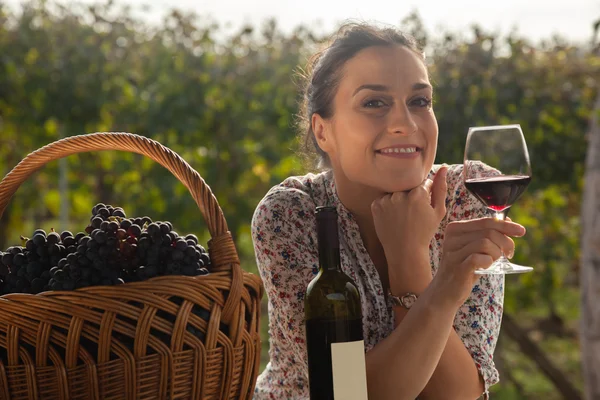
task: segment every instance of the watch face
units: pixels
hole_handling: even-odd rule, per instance
[[[403,302],[405,307],[409,309],[410,308],[412,307],[416,300],[416,296],[413,294],[409,294],[402,297],[402,302]]]

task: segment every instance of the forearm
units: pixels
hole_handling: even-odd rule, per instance
[[[484,387],[483,380],[480,376],[474,361],[457,333],[452,328],[447,343],[437,366],[431,378],[420,395],[418,399],[429,400],[435,400],[439,399],[450,400],[473,400],[478,398],[484,391]]]
[[[419,399],[429,400],[432,399],[442,399],[447,400],[458,399],[462,400],[467,399],[475,399],[483,393],[484,389],[483,381],[480,377],[474,361],[455,330],[451,329],[447,337],[447,341],[438,363],[433,374],[420,395]],[[396,307],[395,314],[396,326],[403,322],[404,318],[407,314],[408,310],[401,307]]]
[[[393,271],[404,270],[394,266],[394,255],[389,255],[390,265],[390,288],[393,294],[398,295],[409,292],[416,293],[420,297],[410,312],[402,307],[394,307],[396,330],[403,329],[412,329],[418,333],[420,340],[424,334],[428,337],[421,346],[420,342],[403,342],[406,338],[397,345],[406,347],[407,343],[415,352],[419,346],[426,350],[428,356],[433,354],[431,346],[433,342],[438,343],[443,343],[441,353],[435,353],[438,361],[434,363],[433,372],[428,372],[428,368],[418,357],[415,364],[425,367],[420,371],[413,369],[413,373],[431,377],[424,382],[412,379],[406,381],[421,384],[420,389],[424,388],[418,398],[427,399],[475,399],[484,391],[483,383],[480,379],[475,363],[456,332],[452,329],[452,325],[456,311],[452,306],[448,309],[444,298],[434,289],[427,290],[431,283],[432,279],[429,269],[429,256],[427,251],[413,253],[408,257],[403,257],[403,263],[408,263],[412,265],[410,276],[394,276]],[[424,302],[431,298],[434,295],[433,307],[440,307],[439,313],[448,313],[440,324],[424,325],[422,321],[414,322],[414,319],[405,319],[415,312],[419,313],[421,308],[428,308]],[[395,351],[390,351],[389,357],[391,361],[395,356]],[[396,375],[393,381],[397,381],[400,375]],[[429,337],[429,333],[435,335],[433,339]],[[433,315],[440,315],[435,310]],[[441,306],[434,305],[439,301]]]
[[[453,307],[438,300],[433,290],[429,287],[422,294],[411,310],[407,312],[402,321],[387,338],[381,341],[366,354],[367,378],[370,399],[376,400],[389,399],[402,399],[413,400],[417,398],[434,373],[446,346],[451,332],[454,316],[456,311]]]

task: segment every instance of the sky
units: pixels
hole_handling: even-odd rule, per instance
[[[171,0],[114,0],[119,4],[130,4],[134,9],[141,9],[143,5],[149,6],[150,11],[143,14],[149,21],[158,22],[167,10],[175,6],[183,10],[192,10],[200,15],[209,16],[221,23],[231,23],[233,28],[249,22],[256,26],[271,16],[277,19],[280,29],[290,30],[301,24],[312,27],[321,32],[330,32],[341,22],[348,19],[361,20],[396,25],[413,10],[417,11],[429,32],[434,35],[446,29],[455,33],[468,32],[471,24],[476,23],[485,28],[504,35],[516,28],[517,32],[535,41],[548,38],[557,33],[571,41],[587,41],[592,37],[592,24],[600,18],[600,0],[457,0],[453,1],[441,0],[418,1],[412,0],[381,1],[375,0],[228,0],[179,0],[175,2]],[[18,4],[18,0],[4,0],[13,6]],[[82,0],[89,3],[94,0]]]

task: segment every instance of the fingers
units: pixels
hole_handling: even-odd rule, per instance
[[[505,235],[510,236],[520,237],[525,235],[526,231],[525,227],[517,223],[510,221],[497,220],[493,218],[486,217],[478,219],[459,221],[454,221],[448,224],[446,234],[459,235],[469,232],[488,230],[495,230]]]
[[[496,259],[489,256],[491,255],[478,253],[473,253],[466,258],[464,262],[469,269],[473,271],[480,269],[486,269],[490,267],[495,260]]]
[[[480,240],[485,239],[489,240],[496,246],[503,251],[505,255],[510,256],[514,253],[515,244],[511,238],[495,230],[486,230],[484,231],[478,231],[470,232],[459,235],[448,236],[444,243],[444,248],[449,249],[459,249],[466,246],[471,243],[474,243]]]
[[[501,257],[502,253],[502,249],[495,242],[490,239],[486,238],[481,238],[467,244],[455,253],[456,255],[456,260],[460,263],[465,262],[471,256],[475,254],[486,255],[491,258],[492,261],[497,259]]]
[[[445,202],[447,194],[447,182],[446,180],[448,168],[447,166],[442,166],[436,174],[432,183],[432,192],[431,204],[434,209],[439,212],[442,216],[446,214]]]
[[[425,193],[429,194],[427,195],[431,194],[432,190],[433,182],[431,179],[426,179],[424,183],[423,184],[423,188],[425,189]]]

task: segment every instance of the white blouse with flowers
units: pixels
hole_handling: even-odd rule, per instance
[[[355,281],[361,295],[365,352],[390,334],[394,327],[394,315],[391,303],[386,300],[378,273],[363,244],[356,221],[338,198],[332,171],[322,173],[288,178],[270,190],[258,205],[252,220],[252,234],[258,267],[268,298],[270,361],[257,380],[254,399],[309,399],[308,374],[304,321],[304,298],[307,285],[318,272],[318,256],[314,207],[328,204],[336,206],[339,216],[341,262],[343,271]],[[454,328],[473,358],[485,382],[486,394],[488,388],[499,380],[493,357],[503,313],[504,275],[484,275],[472,289],[472,293],[455,314]],[[447,173],[448,193],[446,201],[447,213],[429,246],[432,271],[434,275],[439,267],[445,228],[450,221],[478,218],[487,215],[486,208],[465,189],[462,177],[462,165],[452,165]],[[429,178],[434,176],[435,166]]]

